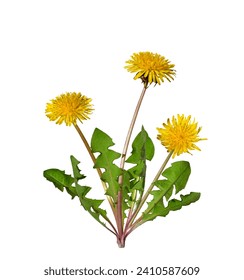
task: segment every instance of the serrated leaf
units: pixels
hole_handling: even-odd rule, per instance
[[[114,164],[114,160],[118,159],[120,157],[120,153],[118,153],[110,149],[109,148],[114,145],[114,144],[111,138],[105,133],[97,128],[96,128],[92,136],[91,143],[91,148],[94,153],[96,153],[97,152],[101,154],[97,157],[96,162],[94,168],[104,168],[105,170],[100,178],[109,185],[107,189],[106,194],[112,197],[115,204],[117,201],[117,196],[119,188],[118,177],[122,174],[121,170],[118,166]]]
[[[78,165],[80,162],[72,155],[70,156],[73,172],[75,180],[78,180],[76,181],[86,178],[86,176],[85,175],[80,173],[80,168],[79,170]]]
[[[72,188],[72,184],[74,183],[74,178],[70,175],[65,174],[65,172],[58,169],[53,169],[44,170],[43,175],[46,179],[54,184],[56,188],[63,192],[64,188],[72,197],[72,199],[77,195],[75,190],[73,186]]]
[[[148,206],[144,213],[148,213],[152,211],[152,210],[157,204],[161,202],[161,201],[164,196],[165,196],[166,198],[168,193],[172,194],[173,186],[173,185],[170,181],[166,180],[159,180],[154,184],[159,188],[156,190],[154,190],[149,193],[153,195],[153,199],[149,202],[148,201]]]
[[[91,187],[86,186],[82,186],[79,184],[79,180],[81,180],[85,178],[85,176],[81,173],[79,168],[78,165],[80,163],[74,156],[70,156],[71,160],[74,177],[75,188],[81,204],[85,210],[89,212],[98,222],[104,226],[106,225],[100,220],[100,216],[101,216],[106,220],[108,220],[106,211],[103,209],[99,207],[104,200],[100,200],[88,198],[86,196],[91,189]]]
[[[156,219],[156,216],[162,216],[167,215],[169,211],[173,210],[173,205],[176,209],[180,205],[181,202],[177,204],[175,200],[170,200],[166,208],[163,203],[163,197],[169,200],[173,193],[175,187],[175,193],[177,193],[183,189],[184,189],[187,183],[191,171],[189,162],[184,161],[180,161],[172,163],[171,167],[168,168],[161,174],[168,179],[158,180],[153,184],[158,188],[155,190],[151,191],[151,195],[153,196],[152,200],[148,203],[148,207],[143,213],[143,221]],[[183,203],[187,202],[183,198]],[[190,195],[190,200],[192,197]]]
[[[152,159],[154,155],[154,146],[152,141],[145,130],[143,126],[140,132],[135,138],[132,144],[132,150],[131,155],[126,161],[127,163],[131,163],[135,165],[134,166],[128,170],[128,171],[131,176],[131,189],[132,191],[136,189],[142,192],[143,192],[145,183],[146,171],[146,160],[152,160]]]
[[[123,187],[121,189],[123,201],[122,199],[122,209],[123,217],[125,220],[126,216],[126,210],[129,209],[129,205],[131,200],[130,196],[128,195],[130,187],[130,174],[125,170],[123,170],[123,175],[122,173],[123,179]]]
[[[154,146],[152,141],[145,130],[144,127],[142,127],[141,132],[137,135],[132,144],[132,149],[131,156],[125,162],[137,164],[138,162],[139,161],[143,159],[152,160],[152,159],[154,155]]]
[[[99,223],[106,227],[105,223],[100,220],[101,215],[106,221],[110,221],[108,220],[106,211],[99,207],[104,200],[100,200],[88,198],[86,196],[91,189],[91,187],[85,186],[81,186],[78,182],[86,177],[80,172],[78,165],[80,162],[73,156],[70,157],[73,171],[73,176],[65,174],[65,172],[58,169],[51,169],[45,170],[43,174],[45,178],[53,183],[62,193],[64,189],[72,196],[72,200],[76,196],[78,196],[81,204],[85,210],[89,212]]]
[[[130,195],[129,203],[131,208],[135,202],[137,206],[140,202],[144,191],[145,184],[146,170],[146,160],[152,160],[154,153],[154,146],[152,141],[143,127],[139,133],[135,138],[132,144],[132,149],[131,156],[125,162],[134,164],[134,166],[127,171],[130,175],[130,185],[127,190]]]
[[[172,163],[171,167],[168,168],[161,174],[166,178],[174,185],[176,190],[176,194],[180,191],[185,188],[186,185],[191,172],[191,170],[189,162],[185,161],[180,161]]]
[[[144,214],[142,220],[141,224],[145,222],[154,220],[156,217],[160,216],[164,217],[168,215],[170,211],[175,211],[180,210],[183,206],[187,206],[199,200],[200,196],[200,193],[192,192],[189,194],[180,196],[181,200],[174,199],[170,200],[167,206],[168,207],[165,207],[162,200],[158,203],[157,204],[150,213],[148,213]]]
[[[105,210],[99,207],[104,200],[100,200],[88,198],[87,199],[86,195],[90,190],[91,188],[78,185],[76,188],[77,194],[79,197],[80,202],[84,209],[90,213],[100,224],[105,225],[100,219],[100,215],[103,217],[107,218],[106,216],[107,214]]]
[[[179,210],[184,206],[190,205],[190,204],[199,200],[200,198],[200,193],[194,192],[189,193],[191,194],[186,195],[182,195],[180,196],[181,200],[173,199],[169,201],[167,208],[171,211],[175,211]]]

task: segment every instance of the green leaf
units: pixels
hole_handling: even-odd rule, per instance
[[[168,179],[158,180],[153,184],[158,188],[153,190],[149,193],[153,196],[152,200],[148,203],[148,207],[143,213],[143,222],[154,219],[158,216],[166,216],[169,212],[174,210],[174,208],[180,207],[179,210],[183,206],[188,205],[186,202],[188,197],[184,198],[182,195],[183,200],[182,201],[183,204],[177,200],[170,200],[167,207],[164,206],[163,201],[164,196],[167,201],[171,198],[174,188],[176,195],[180,191],[185,188],[191,172],[190,166],[189,162],[185,161],[180,161],[172,163],[171,167],[168,168],[161,174]],[[192,193],[188,199],[194,199],[196,193]]]
[[[117,201],[117,196],[119,188],[118,178],[121,174],[122,173],[120,168],[112,162],[120,157],[120,154],[108,148],[110,147],[114,145],[114,144],[111,138],[105,133],[97,128],[96,128],[92,136],[91,143],[91,148],[94,153],[96,153],[97,152],[101,154],[97,157],[96,162],[94,168],[104,168],[105,170],[102,175],[101,178],[104,182],[108,183],[108,187],[106,193],[106,195],[108,195],[112,197],[115,204]]]
[[[154,155],[154,146],[152,141],[145,130],[142,126],[141,132],[137,135],[132,144],[132,150],[131,155],[126,161],[127,163],[131,163],[135,165],[134,166],[128,170],[128,171],[131,176],[131,191],[135,190],[135,189],[140,191],[143,192],[144,190],[145,181],[146,173],[146,160],[152,160],[152,159]]]
[[[152,160],[154,153],[154,147],[153,143],[143,126],[141,130],[135,138],[132,144],[132,151],[130,157],[125,161],[134,165],[127,171],[129,179],[129,183],[123,185],[123,190],[124,190],[123,194],[125,197],[125,204],[127,204],[127,208],[133,208],[139,204],[141,200],[144,190],[145,185],[146,169],[146,160]]]
[[[85,178],[85,177],[82,173],[81,175],[78,165],[80,163],[74,156],[70,156],[71,160],[73,171],[74,176],[75,188],[81,204],[85,210],[89,212],[98,222],[104,226],[106,225],[100,220],[100,215],[106,220],[108,220],[106,211],[103,209],[99,207],[104,200],[100,200],[88,198],[86,196],[91,189],[91,188],[87,186],[82,186],[78,184],[79,180],[81,180]]]
[[[123,218],[126,218],[126,210],[130,208],[129,206],[131,201],[131,197],[129,196],[128,191],[130,188],[130,174],[125,170],[123,170],[123,175],[122,173],[123,178],[122,187],[121,189],[123,201],[122,199],[122,208]]]
[[[137,206],[140,202],[144,191],[145,184],[146,170],[146,160],[152,160],[154,153],[154,147],[153,143],[143,126],[140,132],[135,138],[132,144],[132,149],[131,156],[125,162],[135,165],[127,171],[130,176],[130,183],[128,188],[126,189],[128,194],[130,194],[128,201],[131,207],[135,202]]]
[[[148,206],[146,210],[144,212],[145,214],[151,212],[154,207],[159,203],[160,203],[163,197],[169,197],[168,193],[171,196],[173,188],[173,184],[170,181],[166,180],[159,180],[154,184],[159,188],[156,190],[152,190],[150,194],[154,195],[153,196],[153,198],[149,203],[148,201]]]
[[[186,195],[182,195],[180,196],[181,200],[173,199],[169,201],[167,208],[171,211],[175,211],[179,210],[184,206],[190,205],[190,204],[195,202],[199,200],[201,194],[196,192],[191,192],[190,194]]]
[[[132,144],[132,151],[131,156],[125,162],[137,164],[139,160],[152,160],[152,159],[154,155],[154,146],[152,141],[145,130],[144,127],[142,127],[141,132],[137,135]]]
[[[80,202],[84,209],[90,213],[98,222],[104,226],[105,225],[100,219],[100,215],[107,220],[107,214],[105,210],[99,207],[104,200],[100,200],[88,198],[87,199],[86,195],[91,189],[91,188],[78,185],[76,188],[77,194],[79,197]]]
[[[162,200],[156,205],[150,213],[144,214],[142,220],[141,224],[147,221],[155,220],[154,219],[159,216],[160,216],[164,217],[168,215],[170,211],[175,211],[180,210],[183,206],[187,206],[199,200],[200,196],[200,193],[192,192],[189,194],[180,196],[181,200],[174,199],[170,200],[167,206],[168,207],[165,207]]]
[[[51,169],[45,170],[43,174],[45,178],[54,184],[62,193],[64,189],[72,196],[72,200],[75,196],[79,197],[80,202],[84,209],[90,213],[99,223],[106,227],[105,223],[100,220],[101,215],[106,221],[110,221],[108,220],[106,211],[99,207],[104,200],[100,200],[88,198],[86,196],[91,189],[91,187],[85,186],[81,186],[78,182],[86,177],[80,172],[78,165],[80,162],[73,156],[70,157],[73,171],[73,176],[65,174],[65,172],[58,169]]]
[[[70,157],[73,171],[74,177],[76,183],[80,180],[86,178],[86,176],[85,175],[80,173],[80,168],[79,170],[78,164],[80,163],[75,157],[71,155]]]
[[[72,188],[73,181],[74,183],[74,179],[72,176],[65,174],[65,172],[58,169],[48,169],[43,172],[43,175],[46,179],[54,184],[56,188],[63,192],[64,188],[72,197],[72,199],[77,195],[75,190],[73,186]]]
[[[191,172],[191,170],[189,162],[185,161],[180,161],[172,163],[171,167],[168,168],[161,174],[166,178],[174,185],[176,190],[176,194],[180,191],[185,188],[187,182]]]

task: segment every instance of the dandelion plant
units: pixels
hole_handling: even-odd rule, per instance
[[[134,80],[140,79],[143,85],[141,93],[130,123],[122,152],[113,151],[114,142],[110,136],[98,128],[94,129],[90,142],[88,142],[79,125],[89,118],[93,110],[92,100],[79,92],[66,92],[47,103],[45,112],[50,121],[55,121],[57,125],[64,123],[68,126],[73,126],[81,139],[93,163],[92,168],[96,169],[105,195],[102,199],[94,199],[88,196],[92,187],[81,184],[85,176],[81,171],[82,163],[72,155],[70,157],[73,174],[67,174],[60,169],[52,168],[44,171],[44,177],[61,191],[66,190],[72,199],[78,198],[82,207],[98,222],[116,237],[117,243],[120,248],[125,247],[125,242],[128,236],[139,226],[158,217],[165,217],[172,211],[180,210],[181,208],[199,200],[201,194],[195,191],[185,195],[181,194],[179,198],[174,197],[186,187],[191,171],[190,163],[186,161],[175,161],[169,166],[170,160],[184,153],[190,153],[194,150],[200,150],[196,143],[207,138],[199,138],[201,128],[192,117],[181,114],[177,114],[163,123],[161,128],[157,128],[157,138],[166,149],[165,160],[159,163],[159,169],[155,171],[155,176],[150,185],[146,186],[147,162],[153,159],[155,151],[153,142],[143,126],[131,143],[132,132],[144,97],[148,88],[152,85],[161,85],[166,80],[170,82],[174,80],[176,72],[172,63],[163,56],[150,52],[141,52],[133,54],[124,67],[130,72],[135,73]],[[107,206],[111,208],[113,217],[109,217],[106,210],[106,199],[108,203]]]

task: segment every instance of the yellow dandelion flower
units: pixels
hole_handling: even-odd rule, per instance
[[[170,61],[166,59],[162,56],[156,53],[148,52],[139,52],[132,55],[130,60],[126,61],[127,65],[125,67],[128,71],[132,73],[136,73],[134,80],[140,78],[144,84],[148,84],[155,83],[160,85],[166,78],[169,82],[174,79],[175,74],[175,70],[173,69],[175,65],[170,63]]]
[[[62,94],[54,99],[52,99],[50,103],[47,103],[45,112],[47,117],[52,121],[56,121],[57,124],[62,124],[64,121],[68,127],[73,123],[75,126],[77,119],[81,121],[88,119],[93,109],[91,103],[92,99],[85,96],[80,93],[72,92],[67,92],[64,94]]]
[[[157,128],[159,133],[156,139],[160,140],[162,145],[165,146],[168,152],[173,152],[173,159],[177,154],[177,156],[185,152],[190,153],[189,150],[197,150],[201,151],[199,147],[194,144],[201,140],[208,140],[205,138],[199,138],[198,134],[201,130],[201,127],[198,128],[198,124],[195,120],[191,121],[191,116],[185,117],[184,114],[180,115],[178,113],[177,118],[173,115],[171,122],[168,118],[167,123],[163,123],[163,128]]]

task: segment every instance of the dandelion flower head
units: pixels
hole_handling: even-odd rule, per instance
[[[125,67],[128,71],[132,73],[136,73],[134,80],[141,78],[142,82],[147,85],[153,83],[160,85],[166,78],[169,82],[174,79],[175,74],[175,70],[173,69],[175,65],[173,64],[163,56],[156,53],[148,52],[138,52],[140,53],[135,53],[131,56],[130,60],[126,61],[126,65]]]
[[[160,140],[162,145],[165,146],[168,152],[173,152],[173,159],[177,154],[177,156],[183,153],[190,153],[190,150],[197,150],[201,151],[199,147],[194,144],[201,140],[208,140],[205,138],[199,138],[199,132],[201,131],[201,127],[198,127],[198,123],[193,120],[191,120],[191,116],[185,117],[184,114],[180,115],[178,113],[177,117],[173,116],[171,122],[168,118],[167,123],[163,123],[163,128],[157,128],[159,135],[158,133],[157,139]]]
[[[61,124],[64,122],[68,126],[77,124],[77,120],[81,121],[88,119],[93,109],[91,103],[92,99],[85,96],[80,93],[72,92],[67,92],[64,94],[62,94],[51,100],[50,103],[47,103],[45,112],[47,117],[52,121],[56,121],[57,124]]]

